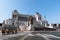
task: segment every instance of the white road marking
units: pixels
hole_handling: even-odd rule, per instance
[[[37,36],[35,35],[42,37],[47,40],[51,40],[48,38],[55,38],[60,39],[60,37],[50,34],[44,34],[46,33],[39,34],[41,33],[31,34],[31,32],[21,32],[21,33],[8,35],[2,35],[4,36],[0,35],[0,40],[6,39],[19,36],[22,35],[20,36],[24,35],[24,37],[23,37],[19,40],[23,40],[29,36]]]
[[[56,38],[60,39],[60,37],[50,34],[42,34],[44,35],[48,37],[49,38],[53,38],[51,37]]]
[[[29,30],[26,35],[19,40],[23,40],[29,36],[35,36],[32,34],[31,33]]]
[[[43,37],[45,40],[51,40],[49,39],[45,36],[39,33],[40,34],[35,34],[35,35]]]
[[[0,40],[4,40],[2,39],[0,39]]]
[[[42,34],[38,33],[40,34],[35,34],[42,37],[47,40],[51,40],[48,38],[55,38],[60,39],[60,37],[50,34]]]
[[[14,37],[21,36],[27,34],[27,32],[21,32],[16,34],[4,35],[1,34],[0,36],[0,39],[6,39]]]
[[[28,34],[24,34],[26,35],[19,40],[25,40],[23,39],[27,38],[29,33],[26,33]]]

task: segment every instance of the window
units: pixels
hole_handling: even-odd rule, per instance
[[[49,26],[49,24],[46,25]]]
[[[41,17],[39,17],[38,20],[41,20]]]
[[[13,15],[13,19],[15,19],[17,16],[18,15]]]
[[[0,23],[0,26],[2,26],[2,23]]]
[[[53,24],[53,26],[57,26],[57,24]]]
[[[60,23],[59,26],[60,28]]]
[[[21,21],[27,21],[29,20],[25,17],[18,17],[18,20]]]

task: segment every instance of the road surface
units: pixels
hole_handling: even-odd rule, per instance
[[[46,31],[48,32],[44,31],[37,31],[35,32],[31,31],[33,32],[28,31],[26,32],[20,32],[16,34],[4,35],[3,36],[0,32],[0,40],[60,40],[60,32],[52,32]]]

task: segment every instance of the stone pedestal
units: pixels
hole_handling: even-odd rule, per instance
[[[31,30],[29,31],[34,31],[34,27],[35,26],[31,25]]]

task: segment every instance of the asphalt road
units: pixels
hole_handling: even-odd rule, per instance
[[[47,31],[49,32],[44,31],[40,31],[32,32],[28,31],[26,32],[20,32],[16,34],[4,35],[3,36],[0,32],[0,40],[60,40],[60,32],[53,32]]]

